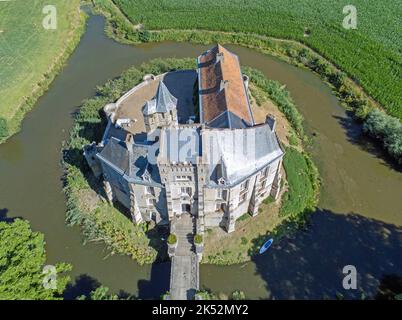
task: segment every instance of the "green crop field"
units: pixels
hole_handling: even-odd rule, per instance
[[[34,101],[47,86],[54,70],[55,65],[61,63],[61,58],[65,53],[67,48],[71,43],[70,39],[76,36],[75,32],[80,22],[80,15],[79,10],[80,0],[54,0],[50,1],[42,0],[16,0],[12,1],[0,1],[0,126],[0,139],[6,137],[8,133],[15,132],[23,115],[32,105]],[[49,4],[54,5],[56,9],[56,16],[57,22],[56,29],[44,29],[42,22],[48,14],[42,12],[44,7]]]
[[[306,44],[328,59],[345,72],[364,88],[367,93],[384,106],[388,113],[402,119],[402,87],[401,83],[402,73],[402,58],[401,54],[402,42],[402,2],[398,0],[377,1],[369,0],[304,0],[297,1],[291,0],[201,0],[113,0],[134,24],[142,23],[147,30],[168,29],[203,29],[252,33],[299,41]],[[342,11],[344,6],[352,3],[357,8],[357,29],[343,29],[342,24],[345,15]]]

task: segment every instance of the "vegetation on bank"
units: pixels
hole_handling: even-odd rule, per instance
[[[396,119],[378,110],[374,110],[369,113],[365,122],[363,126],[363,130],[370,136],[378,140],[383,141],[384,146],[389,154],[397,160],[399,164],[402,164],[402,123]]]
[[[261,71],[248,67],[244,67],[243,72],[249,77],[251,82],[255,85],[258,91],[258,95],[254,95],[257,93],[252,91],[253,97],[263,102],[265,99],[265,97],[269,97],[275,104],[284,115],[300,138],[304,138],[303,118],[297,109],[288,91],[284,89],[282,85],[278,82],[273,80],[267,79]],[[257,100],[257,105],[259,102]]]
[[[307,211],[312,211],[317,203],[317,198],[319,186],[318,179],[318,172],[314,164],[311,159],[307,154],[303,153],[292,147],[287,147],[283,162],[286,173],[287,185],[287,190],[284,194],[282,200],[282,205],[280,209],[280,216],[293,216],[295,217]]]
[[[246,296],[244,292],[239,290],[235,291],[229,296],[223,293],[215,293],[209,290],[199,290],[196,294],[195,296],[195,300],[246,300]]]
[[[0,94],[2,98],[0,105],[0,144],[19,130],[21,122],[26,113],[31,110],[38,98],[45,92],[52,81],[62,68],[64,63],[77,45],[84,30],[85,24],[85,15],[79,11],[80,0],[72,0],[68,1],[56,0],[51,3],[57,9],[57,30],[46,30],[41,24],[46,15],[42,11],[49,2],[42,0],[35,0],[28,5],[25,1],[0,2]]]
[[[174,70],[195,68],[195,59],[157,59],[142,65],[138,68],[131,68],[126,71],[118,78],[108,81],[104,86],[98,87],[95,97],[85,101],[75,116],[75,121],[70,136],[70,140],[65,144],[63,160],[65,169],[65,185],[64,189],[67,199],[67,222],[71,225],[79,225],[82,229],[86,241],[103,241],[113,253],[127,254],[141,264],[154,262],[160,253],[167,250],[160,250],[164,244],[160,239],[156,228],[148,229],[147,224],[137,225],[133,224],[129,214],[122,214],[122,211],[107,203],[104,198],[97,195],[103,195],[103,189],[100,181],[95,180],[83,156],[83,147],[93,141],[100,141],[107,122],[102,110],[106,104],[116,100],[134,86],[142,82],[145,75],[150,73],[159,74]]]
[[[100,285],[100,286],[90,292],[86,295],[82,295],[77,297],[76,300],[98,301],[107,300],[136,300],[137,298],[133,296],[126,293],[122,292],[118,294],[110,293],[110,289],[106,286]]]
[[[46,264],[45,242],[43,234],[32,231],[28,222],[20,219],[12,221],[0,221],[0,300],[45,300],[62,299],[62,294],[68,283],[69,277],[60,275],[63,273],[71,270],[71,266],[64,263],[57,264],[55,267],[57,272],[57,282],[52,283],[52,280],[45,282],[50,286],[45,288],[44,283],[46,275],[50,279],[49,273],[44,274],[44,268]]]
[[[177,0],[168,2],[161,0],[151,6],[139,0],[132,1],[118,0],[91,0],[96,9],[108,18],[107,34],[117,40],[132,43],[169,40],[202,43],[231,43],[251,48],[266,54],[274,55],[292,64],[308,68],[316,73],[331,86],[344,106],[355,114],[357,120],[364,122],[369,113],[375,109],[384,109],[394,117],[402,119],[402,110],[400,103],[402,96],[402,89],[399,85],[401,59],[395,44],[400,43],[400,37],[394,37],[396,32],[387,33],[391,27],[386,17],[396,15],[394,11],[378,3],[363,3],[359,6],[366,9],[360,11],[360,21],[358,30],[347,30],[340,27],[343,19],[341,0],[330,3],[325,1],[308,5],[312,0],[304,0],[296,4],[282,3],[263,3],[259,0],[254,0],[246,7],[236,1],[213,2],[209,0],[202,3]],[[387,150],[385,139],[396,145],[394,134],[383,139],[378,135],[371,135]],[[399,162],[402,155],[391,154]],[[374,21],[383,28],[373,28]],[[383,15],[376,14],[380,8]],[[269,38],[270,36],[279,37],[284,39]],[[210,9],[219,6],[216,10]],[[125,14],[120,11],[119,6]]]

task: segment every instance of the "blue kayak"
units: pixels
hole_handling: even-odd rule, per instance
[[[264,245],[260,248],[259,253],[262,254],[272,245],[273,241],[272,237],[271,239],[269,239],[266,243],[265,241]]]

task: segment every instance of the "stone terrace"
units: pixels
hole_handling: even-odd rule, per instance
[[[169,72],[149,80],[144,85],[140,85],[134,88],[125,96],[117,102],[118,106],[116,114],[116,119],[122,119],[126,118],[131,119],[136,119],[138,122],[125,129],[133,134],[145,133],[145,128],[142,111],[142,108],[147,101],[152,99],[155,95],[160,81],[163,80],[166,86],[172,95],[178,99],[177,111],[179,123],[186,123],[190,116],[194,116],[193,92],[195,82],[197,78],[197,74],[195,70],[185,70],[179,71]]]

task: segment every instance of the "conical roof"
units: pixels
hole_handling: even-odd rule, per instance
[[[157,92],[154,98],[146,103],[143,109],[143,114],[147,115],[155,113],[165,113],[170,111],[177,107],[177,99],[171,94],[163,81],[160,81]]]

